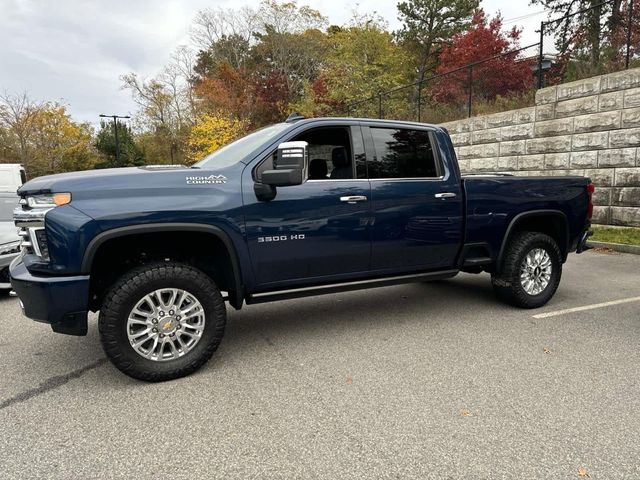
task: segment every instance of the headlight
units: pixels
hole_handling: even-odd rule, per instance
[[[27,205],[32,208],[52,208],[70,203],[71,201],[71,193],[53,193],[51,194],[44,194],[31,196],[27,197]]]
[[[0,255],[4,255],[12,253],[18,253],[20,250],[21,239],[7,243],[3,244],[0,245]]]

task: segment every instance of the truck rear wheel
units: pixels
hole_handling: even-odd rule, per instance
[[[99,314],[99,332],[104,351],[113,364],[124,373],[134,378],[147,381],[165,381],[185,376],[197,370],[210,359],[222,339],[226,322],[226,311],[223,298],[214,282],[202,272],[188,265],[176,263],[156,263],[134,269],[123,276],[112,286],[106,296]]]
[[[560,282],[562,271],[562,259],[560,251],[556,243],[550,236],[536,232],[519,232],[514,235],[507,245],[500,274],[492,275],[492,282],[494,290],[499,298],[508,303],[523,308],[535,308],[545,305],[554,295]]]

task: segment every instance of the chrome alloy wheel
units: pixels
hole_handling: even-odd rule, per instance
[[[534,248],[527,254],[520,267],[520,281],[523,288],[528,295],[537,295],[544,291],[550,282],[552,271],[552,262],[550,256],[547,251],[541,248]]]
[[[170,361],[182,356],[192,350],[202,337],[205,325],[205,315],[203,307],[195,296],[184,290],[172,288],[163,288],[151,292],[138,301],[129,314],[126,327],[129,341],[133,349],[144,358],[155,361]]]

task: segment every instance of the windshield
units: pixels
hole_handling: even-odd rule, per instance
[[[18,205],[19,198],[16,194],[16,196],[0,198],[0,222],[13,221],[13,212],[14,208]]]
[[[249,154],[258,148],[261,144],[265,143],[274,138],[292,125],[284,123],[279,123],[258,130],[231,143],[226,145],[205,157],[205,158],[193,166],[197,168],[220,168],[232,165],[243,159]]]

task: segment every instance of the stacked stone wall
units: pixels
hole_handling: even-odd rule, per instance
[[[463,172],[507,172],[519,175],[541,175],[545,176],[582,175],[590,177],[596,186],[594,198],[594,223],[640,227],[640,68],[638,68],[545,88],[537,91],[533,107],[476,117],[444,124],[449,131]]]

